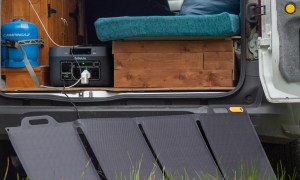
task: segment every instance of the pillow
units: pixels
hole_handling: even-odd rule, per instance
[[[174,14],[170,9],[169,4],[167,0],[127,0],[128,4],[127,5],[127,10],[125,14],[123,15],[130,16],[143,16],[162,15],[174,15]]]
[[[227,12],[231,14],[239,14],[240,10],[240,0],[185,0],[181,8],[180,14],[183,15],[195,15],[214,14],[219,14],[225,12]]]

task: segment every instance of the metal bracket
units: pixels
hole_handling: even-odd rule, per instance
[[[270,30],[267,34],[267,37],[263,38],[259,37],[258,40],[258,48],[260,49],[264,48],[268,48],[269,51],[273,50],[272,49],[271,44],[272,46],[272,37],[271,39],[272,35],[272,33]]]
[[[48,17],[51,17],[51,14],[56,13],[57,13],[56,9],[51,8],[51,4],[48,4]]]
[[[259,5],[255,3],[250,3],[246,5],[248,6],[247,7],[246,10],[247,8],[246,18],[248,22],[254,24],[258,23],[258,18],[263,15],[266,15],[266,7],[265,5],[261,6],[257,6]]]

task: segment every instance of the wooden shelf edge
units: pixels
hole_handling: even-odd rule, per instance
[[[187,37],[181,36],[183,37],[178,36],[180,37],[141,37],[129,38],[121,40],[118,41],[142,41],[140,40],[147,41],[154,41],[161,40],[172,41],[185,40],[189,41],[198,40],[228,40],[237,39],[241,39],[241,36],[207,36],[201,36]]]

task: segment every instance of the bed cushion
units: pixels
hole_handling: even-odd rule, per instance
[[[208,15],[172,16],[152,16],[130,17],[99,18],[95,23],[96,30],[97,34],[99,40],[103,41],[107,41],[139,37],[192,37],[203,36],[208,37],[213,36],[217,37],[222,36],[234,36],[239,34],[240,30],[239,16],[227,13],[223,13],[215,15]]]

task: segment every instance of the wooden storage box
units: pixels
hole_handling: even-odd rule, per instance
[[[27,88],[35,88],[34,82],[32,80],[26,68],[2,68],[2,75],[3,79],[5,79],[6,87],[7,89],[18,88],[22,88],[20,89]],[[35,67],[33,68],[38,78],[41,85],[47,85],[49,81],[48,71],[48,67]]]
[[[205,89],[210,88],[215,88],[219,89],[233,87],[234,56],[233,41],[231,40],[214,40],[180,41],[117,41],[113,42],[114,66],[114,87],[119,88],[194,88],[196,87]]]

